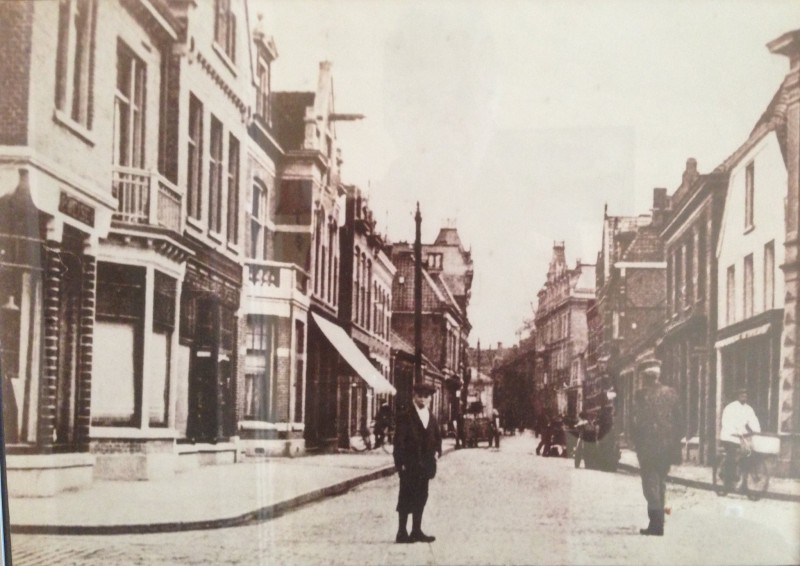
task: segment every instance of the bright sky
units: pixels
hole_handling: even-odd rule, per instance
[[[365,0],[251,0],[251,17],[263,12],[266,32],[273,35],[280,55],[273,68],[273,89],[315,91],[319,61],[333,62],[336,111],[366,114],[366,121],[339,124],[338,132],[344,161],[343,180],[367,188],[380,229],[394,241],[413,241],[415,201],[421,202],[424,242],[432,241],[441,225],[454,218],[463,242],[474,253],[475,277],[469,315],[473,327],[470,342],[513,344],[525,318],[530,318],[545,276],[554,240],[565,240],[568,261],[594,262],[599,249],[604,202],[612,215],[648,213],[654,187],[667,187],[671,193],[678,186],[687,157],[696,157],[701,172],[709,172],[743,143],[789,69],[787,59],[770,54],[765,43],[800,26],[800,4],[794,0],[589,1]]]

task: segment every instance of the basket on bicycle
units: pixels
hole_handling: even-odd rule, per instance
[[[779,454],[780,448],[780,440],[778,436],[774,434],[758,433],[754,433],[750,438],[750,444],[752,451],[761,454]]]

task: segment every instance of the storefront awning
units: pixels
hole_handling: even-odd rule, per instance
[[[339,353],[358,375],[378,394],[395,394],[396,390],[391,384],[372,364],[342,328],[313,313],[313,319],[326,337]]]

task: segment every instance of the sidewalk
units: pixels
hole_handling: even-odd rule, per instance
[[[668,482],[684,485],[695,488],[713,490],[712,475],[712,468],[690,464],[681,464],[670,468]],[[762,498],[789,501],[800,502],[800,480],[772,477],[769,483],[768,490]],[[618,469],[625,471],[633,472],[638,474],[639,470],[638,460],[634,451],[622,449]]]
[[[140,481],[96,481],[88,488],[47,498],[10,498],[9,503],[11,533],[67,534],[119,534],[165,532],[218,528],[254,523],[277,516],[289,510],[326,497],[343,493],[360,484],[394,474],[393,457],[379,449],[370,452],[316,455],[293,458],[272,458],[261,461],[202,467],[198,469],[178,474],[168,480]],[[445,438],[444,454],[454,449],[454,440]]]

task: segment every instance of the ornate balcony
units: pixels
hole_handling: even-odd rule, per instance
[[[259,300],[295,300],[305,305],[309,303],[308,293],[308,284],[309,276],[305,271],[294,264],[265,260],[245,259],[245,278],[248,303],[255,306]]]
[[[112,194],[118,201],[118,207],[113,218],[117,221],[132,224],[160,227],[179,233],[183,232],[184,213],[183,215],[184,197],[183,192],[175,185],[156,172],[133,168],[116,166],[113,170]]]

